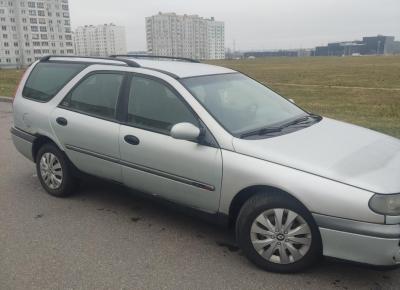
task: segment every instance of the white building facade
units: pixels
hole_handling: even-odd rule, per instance
[[[0,0],[0,67],[23,67],[28,65],[46,54],[63,55],[74,55],[74,47],[71,29],[68,0]]]
[[[111,55],[120,54],[126,54],[127,52],[126,35],[125,28],[121,26],[117,26],[113,24],[95,25],[77,27],[74,34],[75,46],[76,54],[86,56],[99,56],[103,57]]]
[[[225,37],[224,22],[216,21],[212,18],[208,19],[200,17],[196,15],[177,15],[174,13],[161,13],[146,18],[146,36],[148,53],[155,55],[179,57],[184,57],[198,59],[225,59]]]

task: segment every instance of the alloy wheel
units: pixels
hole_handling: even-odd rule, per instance
[[[253,221],[250,233],[251,241],[256,252],[265,259],[270,262],[280,264],[290,264],[299,261],[306,255],[310,248],[312,239],[312,236],[310,227],[304,219],[297,213],[288,209],[278,208],[274,209],[270,209],[262,213]]]
[[[43,180],[46,185],[49,188],[53,190],[59,189],[61,185],[63,180],[63,173],[62,169],[61,164],[57,157],[52,153],[47,152],[42,155],[40,162],[40,173]]]

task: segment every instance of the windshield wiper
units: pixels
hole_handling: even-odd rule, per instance
[[[318,115],[314,114],[308,114],[310,115],[303,116],[296,119],[280,126],[278,127],[267,127],[250,131],[242,134],[241,133],[240,138],[245,138],[250,136],[259,135],[259,136],[266,135],[271,133],[275,133],[280,132],[284,129],[291,126],[300,124],[310,120],[310,118],[312,118],[318,120],[318,121],[322,119],[322,117]]]
[[[283,127],[266,127],[264,128],[263,128],[247,132],[240,135],[240,138],[245,138],[250,136],[259,135],[265,135],[271,133],[276,133],[282,131]]]
[[[300,124],[310,120],[310,118],[317,119],[315,120],[320,120],[321,118],[321,116],[314,114],[308,114],[310,115],[305,115],[307,116],[300,117],[294,120],[289,122],[282,125],[281,128],[289,127],[290,126]]]

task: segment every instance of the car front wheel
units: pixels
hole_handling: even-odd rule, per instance
[[[240,246],[248,258],[258,266],[268,271],[285,273],[302,271],[311,266],[315,263],[321,255],[321,240],[318,228],[315,223],[311,215],[303,205],[293,198],[282,194],[257,194],[248,200],[243,206],[239,214],[236,226],[237,239]]]

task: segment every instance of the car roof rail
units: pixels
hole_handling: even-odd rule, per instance
[[[189,62],[194,63],[200,63],[199,61],[194,59],[181,57],[163,56],[155,55],[151,55],[133,54],[128,54],[126,55],[110,55],[110,57],[115,58],[122,58],[120,57],[128,58],[132,58],[157,59],[162,59],[173,60]]]
[[[72,55],[74,56],[66,55],[46,55],[40,59],[40,62],[46,62],[51,60],[51,58],[71,58],[86,59],[99,60],[118,61],[123,63],[130,67],[137,67],[137,68],[141,67],[138,63],[132,60],[128,59],[119,58],[109,57],[96,57],[84,56],[80,56]]]

